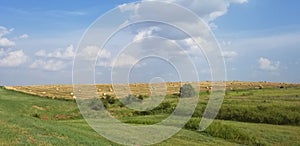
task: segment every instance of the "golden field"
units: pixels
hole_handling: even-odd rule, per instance
[[[33,86],[5,86],[6,89],[13,90],[29,94],[56,99],[73,99],[74,97],[73,85],[35,85]],[[128,88],[128,86],[123,84],[115,85],[119,89],[118,91],[122,92],[122,89],[126,89],[130,89],[131,94],[138,95],[150,95],[153,88],[158,87],[158,88],[164,86],[166,89],[168,95],[173,94],[178,94],[181,86],[187,82],[168,82],[166,83],[156,83],[156,85],[152,84],[146,84],[142,83],[130,84]],[[251,89],[274,88],[283,88],[296,87],[296,86],[300,87],[300,84],[283,83],[267,82],[253,82],[231,81],[226,81],[226,90],[244,90]],[[105,95],[109,95],[113,97],[116,97],[113,86],[110,84],[97,84],[95,88],[100,97],[104,97]],[[191,84],[200,89],[200,92],[209,92],[211,89],[212,83],[208,81],[204,81],[206,82],[192,83]],[[161,91],[164,92],[166,91]]]

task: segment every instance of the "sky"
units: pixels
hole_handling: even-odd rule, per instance
[[[0,85],[26,85],[49,84],[71,84],[73,61],[77,49],[87,29],[94,24],[98,18],[114,8],[131,12],[133,20],[138,11],[138,3],[130,5],[130,0],[96,0],[82,1],[60,0],[45,1],[33,0],[9,0],[11,1],[0,1]],[[163,0],[167,2],[175,3],[190,10],[203,20],[211,29],[222,51],[221,53],[226,65],[227,80],[286,82],[300,83],[300,47],[300,21],[299,17],[300,11],[300,1],[296,0],[281,1],[267,0]],[[156,79],[160,81],[179,81],[180,77],[176,68],[167,60],[148,57],[138,61],[138,56],[146,55],[140,52],[156,52],[148,48],[157,48],[162,45],[177,49],[175,43],[180,44],[192,59],[198,73],[199,80],[211,80],[210,67],[203,54],[193,51],[194,45],[187,36],[167,25],[156,23],[145,23],[137,25],[132,25],[122,30],[112,37],[98,57],[98,61],[95,66],[96,70],[95,77],[97,83],[112,83],[111,75],[113,71],[120,71],[117,75],[121,79],[121,69],[131,67],[129,78],[130,82],[150,82]],[[139,40],[154,36],[170,38],[153,44],[150,39],[139,44]],[[97,46],[88,46],[85,54],[89,55],[97,54]],[[172,54],[177,58],[174,63],[188,61],[178,59],[183,57],[177,54]],[[124,53],[119,54],[128,42],[136,42],[126,48]],[[181,15],[174,12],[176,20],[186,20]],[[158,12],[164,10],[153,8],[152,12]],[[161,54],[172,51],[165,49]],[[111,24],[106,24],[108,30]],[[94,34],[96,39],[99,34]],[[150,9],[147,13],[151,13]]]

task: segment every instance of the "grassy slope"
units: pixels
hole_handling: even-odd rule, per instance
[[[90,128],[80,115],[76,103],[68,101],[48,99],[7,90],[0,88],[0,145],[22,145],[26,144],[33,145],[117,145],[100,136]],[[182,129],[177,135],[158,145],[237,145],[237,143],[247,144],[247,141],[238,141],[241,139],[233,139],[240,135],[251,140],[257,141],[257,143],[269,145],[300,145],[300,127],[294,126],[278,126],[274,125],[246,123],[227,121],[216,121],[211,127],[211,129],[205,132],[200,132]],[[166,116],[160,115],[154,116],[149,116],[125,117],[121,118],[124,122],[139,124],[137,123],[149,124],[158,122]],[[245,98],[248,94],[244,95],[240,92],[238,93],[231,93],[227,96]],[[263,96],[262,93],[257,92],[249,94],[249,95]],[[230,138],[223,137],[224,135],[234,135]],[[288,91],[277,91],[280,92],[286,92],[290,94]],[[216,139],[212,136],[221,137]],[[195,119],[197,124],[199,119]],[[220,127],[225,127],[220,129]]]
[[[72,117],[68,115],[76,115],[78,111],[76,103],[68,101],[56,100],[48,99],[5,90],[6,89],[0,88],[0,132],[0,145],[22,145],[26,144],[33,145],[117,145],[100,136],[90,128],[84,120],[79,117]],[[196,145],[200,144],[207,145],[230,145],[234,144],[221,139],[216,139],[202,135],[196,132],[188,130],[182,130],[174,137],[158,145],[172,145],[176,144],[185,145]],[[65,118],[57,118],[65,114]],[[36,118],[36,114],[40,116],[40,118]]]
[[[76,103],[64,101],[52,100],[24,94],[13,92],[15,91],[7,91],[3,89],[0,89],[0,122],[2,126],[0,128],[1,133],[0,140],[0,145],[11,145],[26,144],[49,145],[63,145],[67,144],[72,145],[79,144],[83,145],[90,144],[99,144],[107,145],[112,143],[101,137],[95,132],[82,120],[77,120],[72,124],[76,123],[76,127],[72,125],[55,119],[56,115],[69,114],[75,114],[79,111],[76,106]],[[45,117],[48,117],[44,120],[34,117],[35,114]]]

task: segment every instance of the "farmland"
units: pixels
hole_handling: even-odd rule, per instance
[[[73,99],[74,93],[72,85],[38,85],[36,86],[5,86],[5,88],[21,92],[44,97],[64,99]],[[228,91],[233,90],[247,90],[263,88],[278,88],[282,87],[285,88],[299,86],[300,88],[300,85],[296,84],[284,83],[262,82],[247,82],[234,81],[226,83],[226,88]],[[138,83],[134,84],[124,85],[125,84],[116,85],[120,88],[124,88],[126,86],[130,87],[132,94],[137,95],[150,95],[150,84]],[[109,95],[115,97],[113,86],[109,84],[100,84],[102,85],[97,84],[96,87],[99,97],[104,97],[104,95]],[[170,82],[166,83],[163,83],[163,85],[166,84],[167,91],[166,95],[178,94],[180,87],[182,83],[178,82]],[[200,91],[205,92],[212,86],[211,82],[205,81],[207,82],[193,83],[197,88],[198,86]]]
[[[300,85],[296,84],[261,82],[228,82],[224,101],[219,113],[212,125],[202,132],[197,131],[200,119],[206,106],[210,93],[206,91],[210,86],[210,82],[202,82],[200,85],[199,101],[195,112],[190,120],[181,131],[171,138],[156,145],[247,145],[300,145]],[[90,128],[82,117],[75,101],[71,99],[73,96],[72,86],[68,85],[47,85],[43,86],[20,86],[0,88],[0,122],[2,126],[0,128],[0,145],[118,145],[102,137]],[[163,120],[172,112],[178,101],[179,83],[168,83],[168,94],[159,106],[147,112],[141,112],[132,110],[127,108],[117,99],[111,102],[104,104],[112,115],[125,123],[149,125],[157,123]],[[145,95],[149,94],[146,84],[131,84],[132,89],[136,95]],[[112,85],[97,85],[97,91],[100,97],[104,97],[103,93],[113,96]],[[106,99],[100,99],[105,103]]]

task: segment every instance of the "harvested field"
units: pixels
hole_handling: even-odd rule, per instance
[[[104,97],[107,95],[114,97],[116,97],[114,89],[118,89],[118,93],[125,93],[120,97],[116,98],[121,98],[126,96],[128,92],[124,92],[129,90],[131,94],[138,95],[144,95],[148,96],[151,95],[151,89],[161,93],[163,96],[166,92],[158,87],[166,87],[167,91],[167,95],[178,94],[181,86],[186,83],[182,82],[166,82],[168,83],[146,84],[142,83],[130,84],[129,86],[122,84],[114,85],[106,84],[96,85],[96,91],[100,97]],[[72,85],[40,85],[36,86],[6,86],[5,89],[13,90],[29,94],[56,99],[72,99],[75,97],[73,87]],[[270,88],[276,88],[280,89],[292,87],[296,87],[296,86],[300,87],[300,84],[283,83],[265,82],[253,82],[231,81],[227,81],[226,84],[226,90],[232,90],[230,91],[239,90],[257,89]],[[205,81],[207,82],[194,83],[190,83],[200,88],[200,92],[206,92],[211,90],[211,82]],[[83,92],[79,88],[76,93]]]

